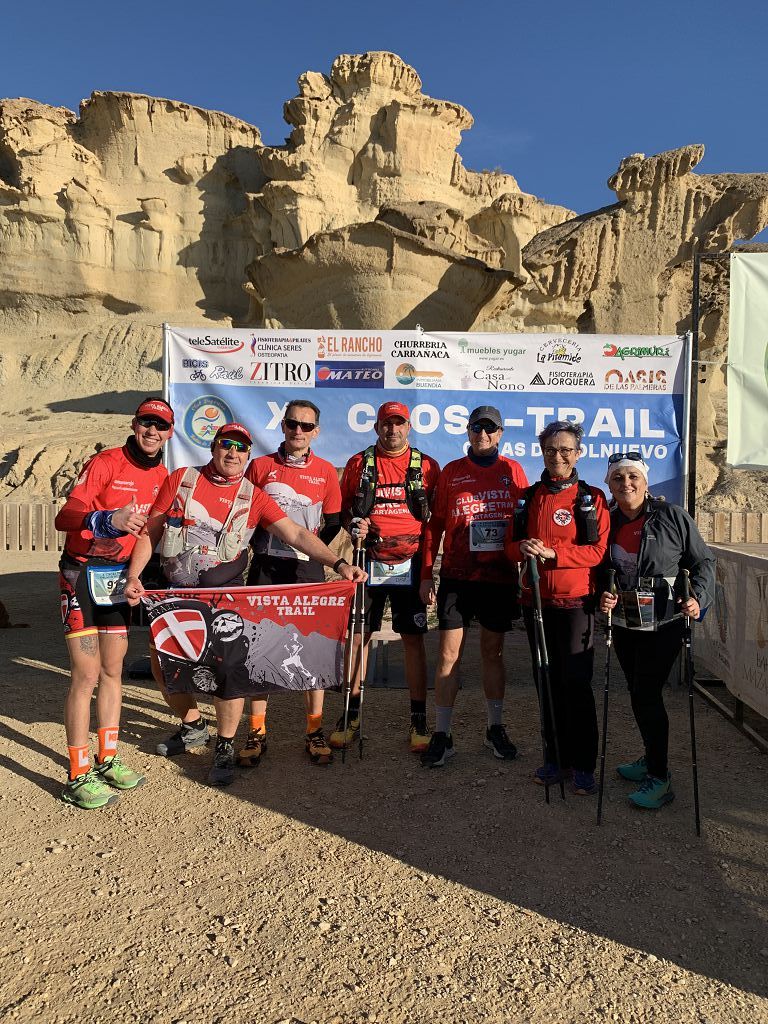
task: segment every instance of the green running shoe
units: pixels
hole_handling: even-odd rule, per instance
[[[629,796],[629,800],[637,807],[645,809],[658,809],[674,799],[674,794],[671,789],[671,774],[667,773],[666,779],[657,778],[647,774],[637,790]]]
[[[115,788],[121,790],[128,790],[137,788],[146,782],[146,778],[142,775],[125,766],[118,754],[99,762],[97,760],[94,771],[102,781]]]
[[[643,781],[647,774],[647,767],[645,755],[633,762],[621,764],[617,766],[617,773],[626,780],[639,783]]]
[[[106,786],[94,769],[91,770],[68,781],[61,795],[61,799],[65,802],[84,809],[95,809],[118,803],[120,798]]]

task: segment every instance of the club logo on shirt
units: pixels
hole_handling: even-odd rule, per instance
[[[564,527],[569,525],[573,519],[572,513],[566,509],[557,509],[553,515],[553,519],[556,525]]]
[[[512,481],[511,477],[507,475],[503,475],[500,479],[502,484],[507,487],[511,485]]]

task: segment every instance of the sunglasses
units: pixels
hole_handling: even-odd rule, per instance
[[[159,431],[167,431],[171,429],[171,424],[153,417],[141,416],[143,417],[137,417],[137,423],[144,428],[148,428],[154,426]]]
[[[284,422],[287,427],[292,430],[301,429],[303,432],[308,433],[316,429],[316,423],[309,423],[290,418],[284,418]]]
[[[644,461],[641,453],[637,451],[629,451],[631,452],[621,453],[617,452],[608,457],[608,465],[614,464],[623,460],[627,460],[640,462]]]
[[[485,432],[487,435],[491,435],[501,429],[501,428],[487,421],[481,421],[471,424],[469,427],[470,431],[478,435]]]
[[[239,453],[248,453],[251,449],[251,445],[240,441],[229,438],[221,438],[216,442],[219,447],[225,451],[234,450]]]

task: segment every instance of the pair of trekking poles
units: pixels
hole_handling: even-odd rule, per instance
[[[561,794],[565,798],[564,783],[560,758],[560,751],[550,684],[548,658],[543,619],[538,567],[536,558],[532,556],[528,558],[528,570],[533,589],[537,673],[539,680],[539,698],[540,724],[545,771],[545,800],[549,803],[549,779],[546,773],[547,757],[544,698],[548,707]],[[697,836],[701,835],[693,687],[694,677],[692,653],[692,630],[690,616],[685,615],[683,638],[683,669],[687,685],[688,695],[695,827]],[[606,647],[602,717],[602,734],[596,824],[601,825],[605,775],[608,717],[608,701],[612,644],[612,613],[609,609],[607,615],[605,639]],[[690,597],[690,578],[688,570],[683,569],[683,598],[686,602]],[[611,569],[609,573],[609,593],[615,594],[615,570]]]
[[[354,638],[358,634],[360,643],[358,664],[359,686],[358,729],[359,757],[363,758],[363,707],[365,688],[364,654],[365,640],[364,634],[365,626],[365,582],[356,584],[353,599],[352,613],[349,626],[343,694],[344,709],[343,716],[343,728],[344,742],[342,748],[342,763],[345,763],[347,748],[347,734],[350,712],[350,701],[352,686],[353,652]],[[364,553],[361,538],[355,537],[353,565],[364,568]]]

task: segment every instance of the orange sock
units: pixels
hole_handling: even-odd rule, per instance
[[[67,746],[69,761],[69,775],[70,779],[74,779],[79,775],[87,773],[90,767],[89,760],[89,750],[87,745],[83,746]]]
[[[322,727],[322,712],[316,714],[307,713],[306,720],[307,718],[307,725],[306,730],[307,734],[313,733]]]
[[[265,732],[266,728],[265,724],[266,718],[266,712],[259,714],[249,714],[249,731]]]
[[[105,759],[115,756],[117,748],[118,727],[105,727],[97,729],[98,743],[98,760],[101,764]]]

